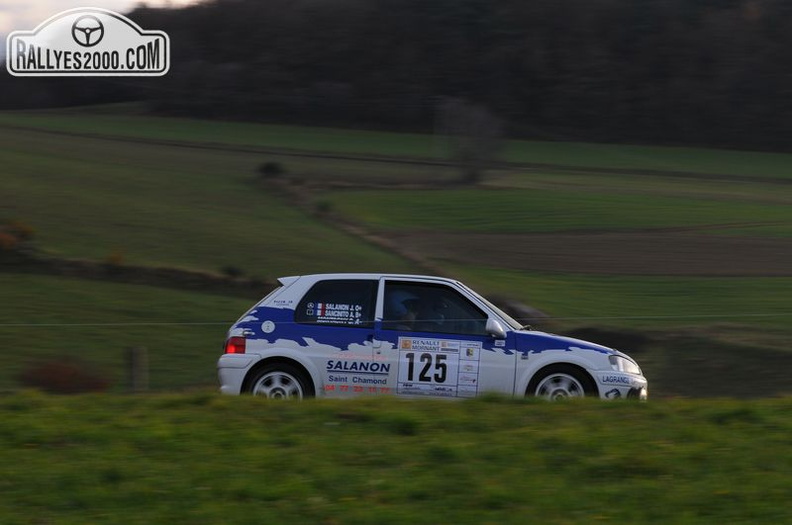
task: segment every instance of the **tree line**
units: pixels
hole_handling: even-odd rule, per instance
[[[214,0],[178,9],[137,8],[127,15],[145,29],[162,29],[171,36],[171,70],[165,77],[141,79],[0,79],[0,105],[5,108],[103,102],[136,99],[148,101],[154,112],[174,115],[437,132],[440,111],[452,101],[483,107],[499,119],[508,135],[544,139],[688,144],[779,150],[792,150],[792,3],[785,0]]]

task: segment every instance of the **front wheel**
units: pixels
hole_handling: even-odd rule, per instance
[[[312,386],[303,373],[294,366],[284,363],[274,363],[264,367],[255,374],[250,382],[249,394],[274,399],[301,399],[314,395]]]
[[[533,377],[527,388],[526,395],[542,398],[552,401],[556,401],[571,398],[578,398],[597,395],[596,386],[590,376],[578,368],[568,365],[551,365],[542,370]]]

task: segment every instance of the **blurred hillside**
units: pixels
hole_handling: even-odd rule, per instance
[[[792,150],[790,64],[792,57],[792,4],[783,0],[431,0],[215,0],[182,9],[139,8],[128,15],[143,28],[166,30],[172,41],[172,67],[167,77],[150,79],[24,79],[0,76],[0,108],[8,109],[138,100],[146,100],[158,114],[290,123],[438,132],[440,108],[450,100],[462,99],[487,108],[505,122],[508,135],[538,139],[710,145],[746,149]]]

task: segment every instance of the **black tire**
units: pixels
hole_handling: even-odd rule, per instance
[[[312,382],[301,369],[288,363],[277,362],[266,365],[259,369],[253,374],[248,382],[247,392],[253,395],[261,396],[272,399],[302,399],[315,396],[315,392]]]
[[[570,398],[587,397],[593,397],[598,396],[596,385],[588,373],[573,365],[559,364],[548,366],[540,370],[530,381],[526,391],[526,396],[532,396],[554,401]]]

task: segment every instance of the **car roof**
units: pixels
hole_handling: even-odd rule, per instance
[[[460,283],[458,280],[437,276],[410,274],[388,273],[324,273],[322,274],[309,274],[294,276],[281,277],[277,280],[284,286],[300,280],[308,280],[313,282],[322,280],[345,279],[365,279],[378,280],[382,278],[412,280],[426,280],[439,281],[454,284]]]

